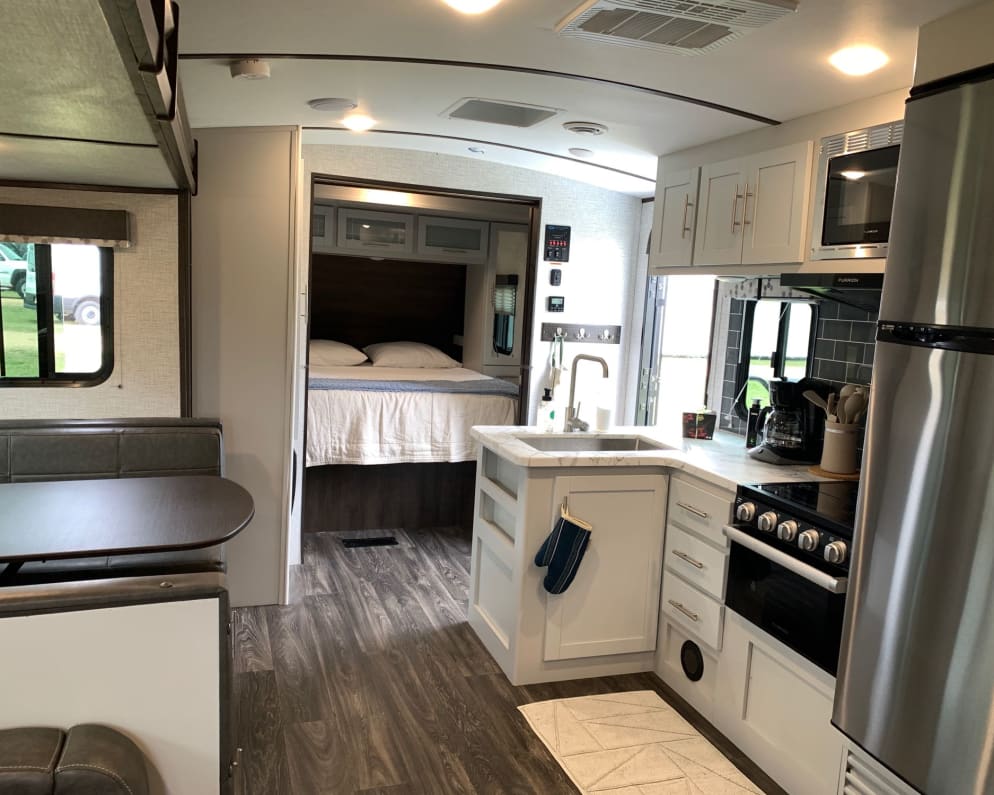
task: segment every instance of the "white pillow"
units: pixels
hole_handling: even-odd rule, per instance
[[[373,366],[407,368],[456,368],[462,365],[434,347],[421,343],[404,341],[372,344],[363,349],[372,362]]]
[[[359,350],[347,344],[331,340],[313,339],[309,345],[309,364],[313,365],[330,367],[339,366],[353,366],[361,364],[367,361],[366,355]]]

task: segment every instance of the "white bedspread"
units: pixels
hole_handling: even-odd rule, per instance
[[[516,400],[507,396],[421,392],[373,392],[311,389],[308,393],[306,465],[415,463],[420,462],[454,462],[475,460],[478,448],[468,432],[473,425],[510,425],[516,420]],[[367,366],[345,367],[315,367],[310,367],[310,378],[422,381],[485,379],[489,377],[467,369],[388,368]]]

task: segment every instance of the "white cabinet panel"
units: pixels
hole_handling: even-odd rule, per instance
[[[695,228],[700,180],[700,168],[694,168],[666,174],[657,187],[652,234],[653,239],[650,255],[650,267],[688,266],[692,264]]]
[[[715,650],[720,650],[721,646],[724,608],[722,604],[683,581],[677,576],[668,574],[664,578],[662,592],[662,609],[669,618],[697,637],[705,644]]]
[[[314,204],[312,208],[310,225],[311,247],[314,253],[333,253],[337,248],[337,232],[335,224],[335,210],[332,206]]]
[[[624,476],[578,476],[556,477],[553,492],[553,509],[558,515],[558,507],[567,499],[570,513],[594,526],[593,533],[575,579],[565,594],[546,596],[545,660],[557,660],[655,650],[659,601],[666,480],[664,475],[628,475]]]
[[[727,555],[725,551],[716,548],[673,524],[669,524],[667,528],[664,561],[664,565],[667,570],[678,574],[685,580],[719,600],[724,598],[725,577],[727,566]]]
[[[755,155],[752,160],[743,220],[745,231],[742,264],[760,264],[802,261],[808,212],[808,189],[812,158],[812,142],[804,142]]]
[[[716,690],[716,681],[718,673],[718,657],[710,650],[701,644],[699,639],[671,620],[665,614],[660,617],[660,633],[655,671],[658,676],[707,719],[714,722],[712,716]],[[700,650],[703,664],[699,679],[694,681],[685,672],[681,661],[684,645],[689,643],[695,645]]]
[[[730,521],[733,495],[720,495],[704,489],[676,475],[671,482],[667,521],[676,522],[686,529],[692,530],[720,547],[726,547],[728,542],[722,528]]]
[[[742,263],[742,219],[747,179],[747,162],[741,158],[704,166],[701,176],[700,208],[696,232],[694,258],[694,265],[729,265]]]

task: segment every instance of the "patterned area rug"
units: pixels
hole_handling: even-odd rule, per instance
[[[538,702],[518,707],[526,719],[582,793],[609,792],[613,795],[739,795],[762,792],[717,749],[653,691],[634,691],[613,694]]]

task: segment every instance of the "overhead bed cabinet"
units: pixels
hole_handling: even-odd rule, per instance
[[[701,168],[693,168],[666,174],[657,184],[650,256],[651,267],[665,267],[688,266],[692,264],[694,244],[694,231],[696,222]]]
[[[335,208],[331,206],[315,204],[312,209],[310,227],[312,253],[335,253],[337,249],[337,230],[335,224]]]
[[[806,141],[773,150],[704,166],[701,173],[700,206],[697,221],[693,265],[698,266],[753,265],[799,262],[803,261],[813,143]]]
[[[409,214],[393,213],[344,207],[338,208],[337,241],[338,249],[348,251],[364,251],[386,253],[393,255],[408,255],[414,252],[414,216]]]
[[[418,216],[417,249],[418,254],[436,261],[447,261],[469,263],[483,263],[487,261],[489,232],[489,222],[485,221],[427,216]]]

